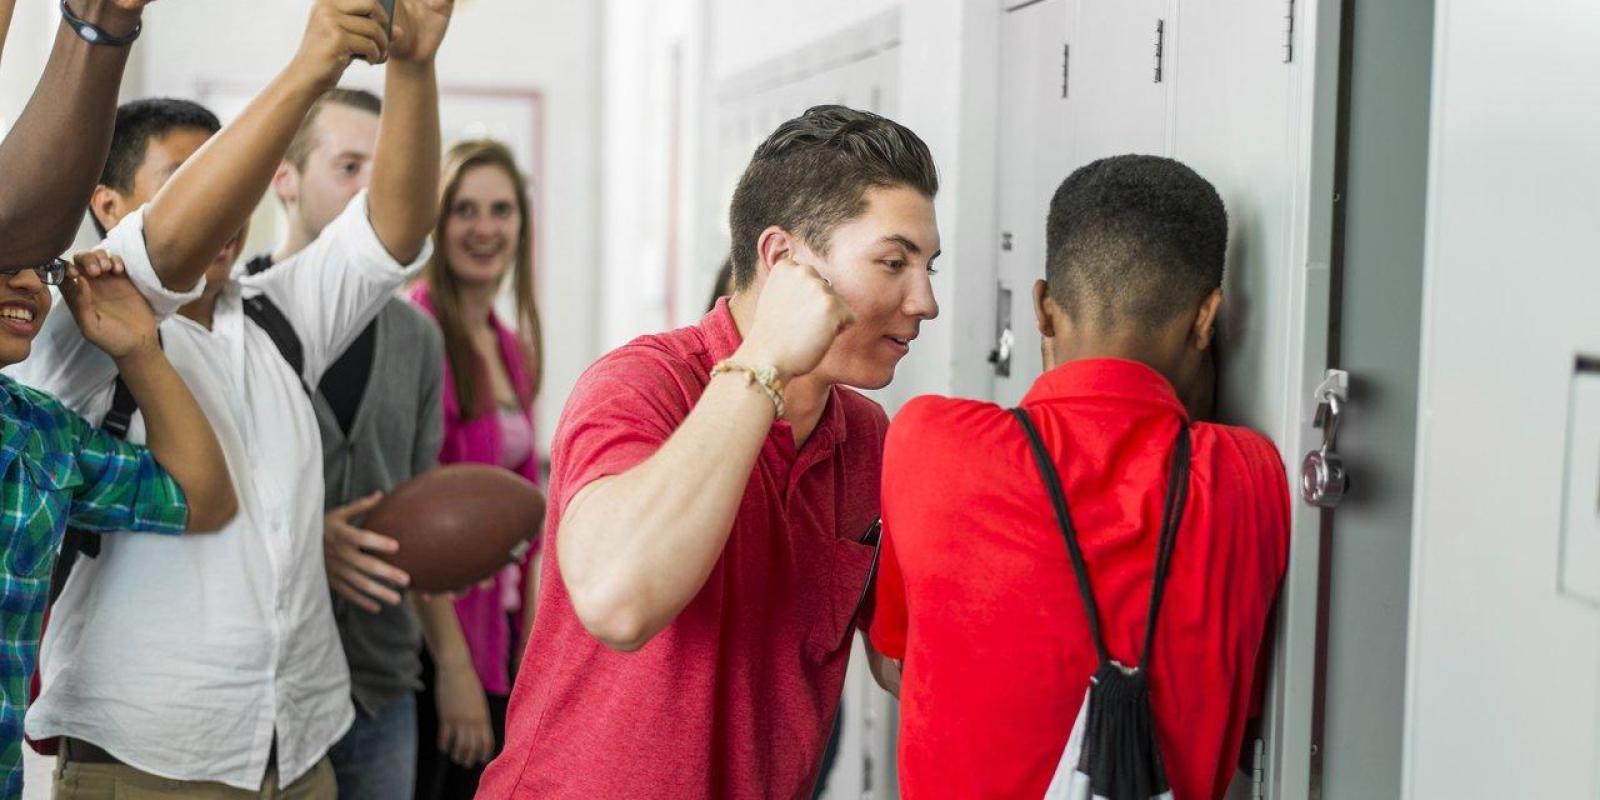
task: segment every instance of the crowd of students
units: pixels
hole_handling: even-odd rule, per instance
[[[900,784],[906,797],[1222,796],[1259,700],[1268,619],[1287,560],[1288,500],[1283,464],[1264,436],[1208,421],[1227,232],[1224,204],[1204,178],[1170,159],[1129,155],[1091,163],[1065,179],[1047,210],[1048,258],[1033,289],[1045,371],[1017,410],[973,400],[917,398],[893,419],[857,390],[884,387],[939,306],[936,159],[912,130],[872,113],[822,105],[780,125],[755,152],[732,197],[726,289],[699,324],[635,340],[591,365],[567,399],[550,453],[550,511],[537,553],[455,596],[423,596],[383,557],[399,545],[360,524],[385,491],[442,463],[483,462],[541,481],[531,405],[540,392],[543,337],[533,287],[532,206],[511,152],[491,140],[442,147],[434,62],[454,12],[452,0],[398,0],[392,21],[377,0],[313,0],[300,50],[230,126],[189,100],[145,99],[115,107],[116,88],[146,0],[70,0],[36,96],[0,147],[0,529],[6,565],[0,584],[0,789],[20,796],[22,742],[57,755],[55,798],[809,797],[818,782],[857,632],[880,685],[901,698]],[[1147,701],[1154,767],[1107,766],[1102,719],[1141,712],[1112,695],[1125,682]],[[271,253],[242,253],[251,211],[269,189],[289,223]],[[337,86],[356,58],[386,64],[383,97]],[[62,260],[85,209],[104,240]]]

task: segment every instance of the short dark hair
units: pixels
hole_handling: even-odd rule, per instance
[[[748,287],[755,274],[757,240],[761,232],[774,224],[792,233],[820,253],[826,253],[833,229],[864,212],[868,188],[908,186],[932,199],[938,191],[938,173],[927,145],[911,130],[882,116],[837,105],[824,105],[811,108],[798,117],[782,123],[756,150],[734,193],[730,209],[731,251],[735,287]]]
[[[1226,208],[1213,186],[1192,169],[1173,159],[1144,155],[1123,155],[1098,160],[1076,170],[1060,186],[1052,199],[1047,224],[1047,278],[1050,297],[1072,317],[1108,326],[1165,324],[1222,284],[1228,234]]]
[[[147,154],[149,142],[177,130],[202,130],[214,135],[221,127],[221,123],[211,111],[192,101],[169,98],[154,98],[134,101],[121,105],[116,112],[111,146],[98,183],[124,193],[132,192],[135,177]],[[91,212],[90,217],[102,237],[107,233],[96,216]]]
[[[296,169],[303,170],[310,155],[317,145],[315,125],[323,110],[330,105],[337,105],[381,116],[382,102],[377,95],[365,90],[340,87],[330,90],[317,100],[308,112],[286,151],[285,159],[294,165]]]

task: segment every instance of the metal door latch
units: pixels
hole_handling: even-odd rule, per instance
[[[1011,310],[1012,290],[1003,284],[998,284],[996,295],[996,318],[995,345],[988,355],[987,360],[994,368],[995,374],[1000,377],[1010,377],[1012,356],[1015,343],[1015,337],[1011,324]]]
[[[1315,425],[1323,430],[1323,440],[1320,448],[1307,454],[1302,463],[1300,484],[1302,498],[1310,505],[1330,509],[1338,506],[1348,491],[1349,481],[1342,459],[1336,451],[1338,431],[1348,398],[1349,373],[1342,370],[1329,370],[1325,379],[1315,392],[1318,403]]]

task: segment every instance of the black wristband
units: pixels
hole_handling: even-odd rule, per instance
[[[67,0],[60,0],[60,9],[64,22],[70,26],[80,38],[93,45],[100,45],[116,47],[127,47],[137,40],[142,30],[142,20],[137,22],[130,33],[120,36],[113,35],[73,13]]]

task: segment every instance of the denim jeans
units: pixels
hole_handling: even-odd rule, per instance
[[[336,774],[339,800],[393,800],[413,797],[416,770],[417,728],[415,695],[408,691],[370,715],[358,706],[355,721],[350,730],[328,753]]]

